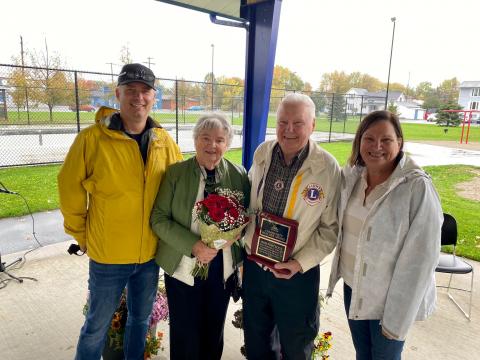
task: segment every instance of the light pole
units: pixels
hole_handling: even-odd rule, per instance
[[[213,111],[214,107],[214,44],[211,44],[212,51],[211,54],[211,83],[212,81],[211,88],[212,86],[211,91],[212,91],[211,96],[211,111]]]
[[[396,17],[392,17],[391,20],[393,23],[392,39],[391,43],[391,47],[390,56],[388,73],[387,84],[385,102],[385,111],[387,108],[388,99],[389,89],[390,75],[392,58],[393,50],[394,39],[395,31]]]

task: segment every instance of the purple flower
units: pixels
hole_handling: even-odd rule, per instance
[[[156,326],[159,321],[164,321],[168,320],[169,314],[168,304],[166,294],[161,290],[159,290],[156,295],[156,299],[153,305],[150,321],[150,327]]]

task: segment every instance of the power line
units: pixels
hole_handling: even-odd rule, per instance
[[[152,57],[147,57],[147,62],[142,62],[145,64],[151,69],[151,65],[156,65],[156,63],[152,63],[154,62],[150,61],[155,59]]]

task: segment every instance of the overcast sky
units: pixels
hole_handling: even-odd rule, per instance
[[[391,81],[415,86],[422,81],[429,81],[436,85],[445,79],[456,76],[460,81],[480,80],[480,0],[474,0],[298,0],[283,0],[281,14],[276,57],[276,64],[286,66],[317,88],[323,73],[336,70],[349,72],[360,71],[386,81],[392,32],[391,16],[397,17],[391,76]],[[211,68],[211,44],[215,44],[214,63],[215,75],[244,77],[245,55],[245,30],[211,24],[208,15],[152,0],[2,0],[1,21],[0,63],[11,63],[11,56],[20,54],[20,34],[26,49],[42,49],[47,38],[49,52],[55,52],[65,59],[68,68],[105,72],[110,72],[109,62],[119,63],[121,46],[128,44],[134,61],[145,62],[152,56],[153,69],[157,77],[201,80]],[[114,65],[114,73],[121,69]]]

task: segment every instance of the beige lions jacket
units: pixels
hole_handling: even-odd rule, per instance
[[[302,267],[304,273],[320,263],[322,259],[334,249],[338,232],[337,209],[337,203],[341,178],[339,165],[332,155],[319,147],[314,141],[310,140],[308,155],[292,183],[283,217],[296,220],[299,224],[296,245],[291,256],[298,261]],[[275,191],[271,189],[264,189],[265,179],[271,162],[272,152],[277,140],[265,142],[258,147],[255,153],[252,166],[249,172],[251,182],[250,209],[254,211],[262,211],[263,191]],[[255,228],[255,221],[248,226],[245,238],[247,252],[249,255]],[[319,196],[311,197],[312,190]]]

